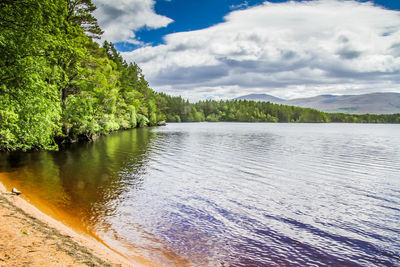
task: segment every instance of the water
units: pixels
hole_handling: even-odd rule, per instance
[[[400,266],[400,125],[342,124],[268,124],[246,123],[196,123],[192,124],[170,124],[165,127],[122,131],[88,144],[77,144],[59,152],[38,152],[23,154],[1,155],[0,169],[31,198],[35,196],[56,211],[67,213],[88,231],[94,233],[111,246],[125,255],[132,257],[140,255],[162,265],[227,266]]]

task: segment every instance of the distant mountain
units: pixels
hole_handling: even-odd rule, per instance
[[[354,95],[320,95],[315,97],[305,98],[300,98],[288,100],[284,100],[267,94],[252,94],[235,98],[238,100],[247,100],[262,101],[280,104],[295,106],[312,108],[327,112],[336,112],[356,114],[364,114],[368,113],[373,114],[387,114],[400,113],[400,93],[370,93],[372,94]]]
[[[286,100],[266,94],[248,94],[250,95],[241,96],[234,99],[235,100],[248,100],[265,102],[278,103],[286,102],[284,101]]]

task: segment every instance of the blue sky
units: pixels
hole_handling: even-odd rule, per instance
[[[215,24],[222,22],[224,16],[233,10],[244,8],[262,3],[264,1],[254,0],[248,0],[245,2],[242,0],[173,0],[169,1],[163,0],[157,0],[154,9],[157,14],[160,14],[175,20],[166,27],[151,30],[144,27],[135,33],[137,38],[147,44],[157,45],[163,42],[163,37],[170,33],[196,30],[209,27]],[[122,42],[116,45],[120,51],[127,51],[132,50],[137,47],[137,46]],[[276,2],[284,2],[282,1],[273,1]]]
[[[321,94],[357,94],[373,92],[400,92],[400,1],[312,0],[306,1],[256,0],[127,0],[94,0],[98,10],[94,13],[105,32],[103,38],[113,42],[127,61],[138,63],[153,89],[176,95],[181,95],[194,101],[207,98],[226,99],[250,93],[266,93],[285,98],[305,97]]]
[[[150,29],[144,27],[135,32],[138,40],[150,45],[157,45],[163,43],[163,37],[168,34],[171,33],[196,30],[209,27],[215,24],[223,22],[223,17],[230,12],[237,9],[242,9],[261,4],[265,1],[259,0],[248,0],[246,1],[240,0],[157,0],[154,6],[155,13],[166,16],[174,21],[167,26],[157,29]],[[389,9],[400,10],[400,1],[396,0],[375,0],[374,3]],[[119,51],[131,51],[139,46],[127,42],[119,42],[115,44]],[[288,2],[284,0],[269,0],[269,2],[277,3]],[[368,2],[366,0],[359,2]]]

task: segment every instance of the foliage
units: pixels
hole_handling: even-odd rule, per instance
[[[123,128],[142,127],[156,124],[158,120],[166,117],[158,109],[156,95],[149,87],[137,64],[127,64],[117,52],[111,43],[105,43],[103,49],[91,39],[98,38],[102,32],[91,13],[96,9],[90,0],[5,0],[0,3],[0,150],[57,149],[55,139],[62,142],[80,139],[91,140],[95,135],[103,134]]]
[[[166,101],[162,104],[160,108],[166,115],[167,121],[172,122],[183,122],[204,121],[215,122],[219,121],[254,122],[279,122],[324,123],[330,122],[377,123],[400,123],[400,114],[386,115],[374,115],[370,114],[360,115],[333,113],[325,113],[317,110],[269,103],[270,102],[259,102],[243,100],[219,101],[210,100],[202,101],[192,104],[184,100],[180,97],[172,97],[161,93],[158,95]]]
[[[99,39],[103,32],[99,26],[96,18],[92,14],[96,9],[93,3],[89,0],[67,0],[67,9],[68,13],[67,16],[67,20],[71,25],[78,26],[82,27],[86,34],[93,38]]]
[[[26,0],[24,1],[1,1],[0,6],[0,87],[0,150],[11,150],[16,149],[25,150],[33,147],[50,149],[55,147],[53,137],[59,128],[60,108],[58,97],[58,84],[62,83],[62,76],[59,67],[53,64],[59,46],[63,41],[59,30],[64,27],[63,21],[59,18],[66,14],[66,10],[61,1],[40,0]]]

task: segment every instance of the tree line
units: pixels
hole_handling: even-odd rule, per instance
[[[90,140],[99,135],[122,129],[155,125],[160,121],[178,122],[201,121],[293,122],[363,122],[400,123],[399,115],[362,115],[328,114],[314,110],[252,101],[201,101],[193,104],[179,97],[175,97],[153,91],[150,87],[138,65],[126,62],[117,51],[112,43],[106,41],[101,47],[95,40],[100,38],[102,31],[92,13],[96,8],[90,0],[1,0],[0,5],[0,151],[40,149],[57,149],[59,143],[70,142],[81,139]]]
[[[156,93],[150,89],[139,67],[135,64],[129,64],[123,60],[111,43],[105,42],[101,48],[94,40],[100,38],[102,31],[91,13],[96,9],[91,0],[2,0],[0,6],[0,150],[57,149],[57,143],[83,139],[89,140],[98,135],[121,129],[153,125],[159,120],[165,119],[165,115],[161,113],[156,103],[157,97]]]
[[[262,102],[242,100],[224,100],[218,101],[212,100],[200,101],[193,104],[182,98],[169,96],[163,93],[159,93],[163,100],[159,108],[166,114],[167,121],[174,122],[198,122],[202,121],[215,122],[278,122],[293,123],[297,122],[302,123],[327,123],[331,122],[346,123],[400,123],[400,114],[381,115],[373,114],[364,114],[360,115],[337,113],[328,113],[309,108],[303,108],[278,104],[274,104],[269,102]]]

